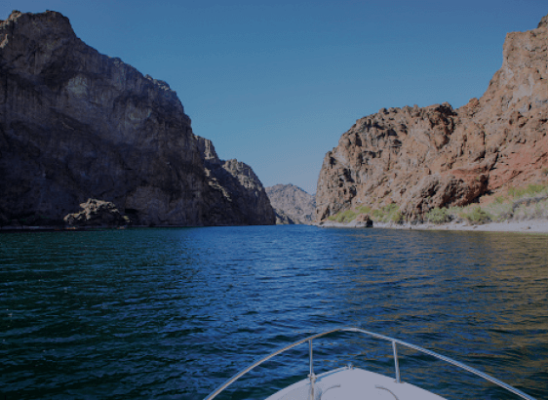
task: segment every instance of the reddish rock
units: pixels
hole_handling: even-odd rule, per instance
[[[410,107],[382,109],[377,113],[360,119],[340,138],[338,146],[326,154],[318,181],[316,217],[319,222],[340,211],[366,205],[375,208],[396,202],[406,217],[421,220],[426,212],[435,207],[462,206],[479,200],[485,195],[497,193],[509,185],[520,186],[530,183],[546,182],[541,169],[548,167],[548,77],[547,52],[548,16],[543,18],[538,28],[527,32],[508,33],[504,46],[504,61],[502,67],[494,76],[486,92],[480,99],[474,98],[457,110],[446,103],[422,108]]]

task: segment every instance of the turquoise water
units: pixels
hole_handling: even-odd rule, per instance
[[[538,399],[548,399],[548,236],[484,233],[325,229],[303,226],[148,229],[72,232],[1,233],[0,240],[0,391],[3,399],[201,399],[245,366],[283,346],[317,332],[344,325],[357,326],[419,345],[461,361],[519,388]],[[450,399],[512,399],[517,398],[467,373],[417,353],[400,349],[402,380],[422,386]],[[337,334],[315,341],[315,373],[351,363],[377,372],[394,375],[390,344],[354,334]],[[305,378],[308,371],[307,349],[305,345],[271,360],[244,377],[219,399],[260,399],[296,380]]]

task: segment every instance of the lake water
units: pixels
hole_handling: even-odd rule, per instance
[[[356,326],[425,347],[484,371],[540,399],[548,399],[548,236],[492,233],[327,229],[303,226],[112,230],[83,232],[0,233],[0,399],[201,399],[238,371],[277,349],[312,334],[345,325]],[[513,399],[518,398],[457,368],[400,348],[402,380],[423,386],[450,399]],[[316,374],[349,363],[394,376],[391,344],[346,332],[314,341]],[[305,378],[309,368],[306,344],[273,359],[244,377],[219,399],[261,399],[292,382]]]

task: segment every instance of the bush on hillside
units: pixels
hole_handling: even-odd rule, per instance
[[[516,199],[528,196],[533,196],[542,192],[547,191],[548,187],[547,185],[537,184],[530,184],[527,186],[522,188],[508,187],[508,195],[515,199]]]
[[[477,206],[472,208],[470,212],[462,211],[461,217],[465,219],[470,223],[474,225],[479,225],[484,224],[492,220],[492,216],[488,213],[483,210],[480,206]]]
[[[356,218],[357,214],[357,213],[351,210],[346,210],[338,213],[332,216],[328,217],[328,221],[329,220],[341,223],[347,223],[352,221]]]
[[[446,208],[439,208],[437,207],[429,211],[426,217],[427,221],[434,224],[440,224],[447,223],[451,221],[451,218]]]

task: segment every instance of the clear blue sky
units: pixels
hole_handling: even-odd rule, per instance
[[[178,94],[192,122],[194,133],[212,140],[221,159],[236,158],[251,165],[265,186],[291,182],[314,194],[324,154],[336,146],[341,134],[350,128],[356,120],[385,107],[411,105],[425,106],[446,101],[458,107],[483,94],[492,76],[502,64],[502,45],[507,32],[533,29],[548,11],[548,0],[402,1],[268,1],[252,0],[202,1],[30,0],[0,0],[0,19],[5,19],[14,8],[24,12],[59,11],[69,18],[76,33],[82,40],[102,53],[120,58],[145,74],[167,81]]]

